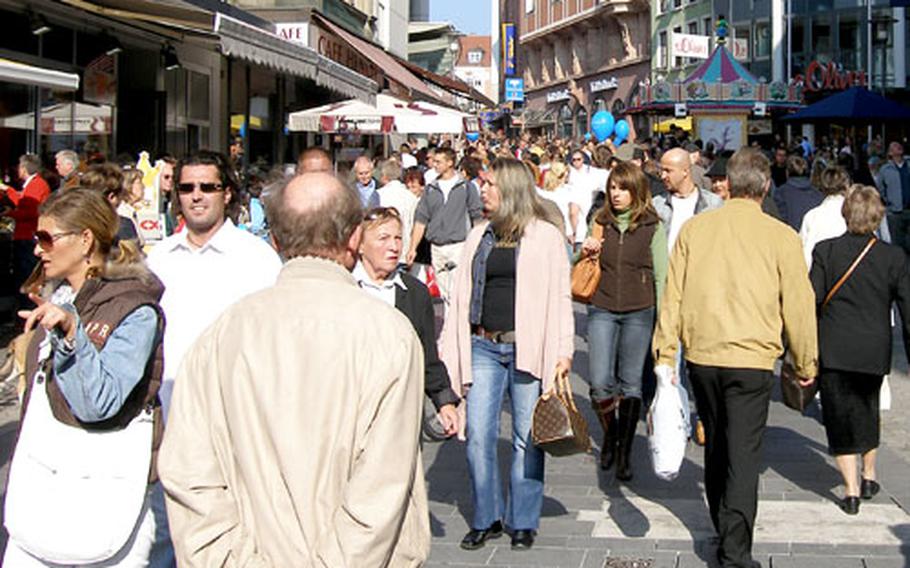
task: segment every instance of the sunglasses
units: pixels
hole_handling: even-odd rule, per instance
[[[176,188],[179,193],[187,194],[192,193],[197,186],[201,192],[207,194],[222,191],[223,187],[221,183],[215,182],[203,182],[199,183],[179,183]]]
[[[397,209],[393,207],[378,207],[370,210],[365,214],[364,221],[367,222],[371,222],[379,220],[383,220],[392,218],[396,219],[400,219],[400,215]]]
[[[77,234],[78,233],[72,231],[66,232],[50,233],[43,230],[37,230],[33,238],[34,242],[44,250],[49,251],[53,249],[56,241],[61,238]]]

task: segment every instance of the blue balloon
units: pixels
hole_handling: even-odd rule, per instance
[[[615,134],[614,143],[616,146],[621,145],[623,141],[625,141],[629,134],[630,130],[629,124],[624,119],[619,121],[615,124],[614,131],[614,136]]]
[[[246,124],[244,121],[240,126],[239,131],[239,135],[242,139],[246,137]]]
[[[467,132],[466,135],[467,140],[471,142],[475,142],[479,139],[480,135],[478,132]]]
[[[585,141],[589,141],[592,137],[592,135],[590,132],[586,132],[584,135],[584,139]]]
[[[591,121],[591,128],[598,142],[602,142],[608,138],[614,130],[615,120],[613,116],[609,111],[601,110],[594,114]]]

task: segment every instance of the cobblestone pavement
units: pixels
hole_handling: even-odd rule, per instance
[[[427,567],[516,566],[595,568],[684,568],[714,565],[715,545],[703,495],[702,449],[690,444],[679,478],[672,482],[659,481],[651,471],[642,422],[633,448],[635,477],[630,483],[618,484],[610,472],[603,474],[596,466],[597,454],[547,459],[546,492],[540,532],[532,551],[512,552],[507,535],[489,543],[485,548],[468,553],[457,546],[466,531],[471,512],[471,498],[463,444],[453,441],[424,444],[424,460],[429,490],[433,547]],[[910,381],[901,345],[895,340],[895,371],[891,377],[893,410],[883,413],[883,439],[878,472],[884,491],[870,502],[863,502],[859,516],[849,517],[839,511],[833,501],[841,495],[839,476],[825,448],[825,439],[816,408],[803,417],[782,406],[775,391],[765,438],[764,466],[760,481],[760,505],[756,531],[755,556],[766,568],[885,568],[910,567],[910,417],[902,410],[910,407]],[[0,487],[4,486],[19,413],[11,385],[0,384]],[[587,399],[587,347],[584,341],[584,314],[579,310],[577,320],[577,349],[572,384],[578,406],[587,416],[595,441],[601,436]],[[503,459],[508,455],[508,417],[505,413],[499,451]],[[0,550],[5,543],[5,531],[0,531]],[[0,363],[6,358],[5,349],[0,349]]]
[[[429,566],[535,566],[589,568],[682,568],[716,565],[714,536],[704,499],[702,448],[690,444],[679,478],[671,482],[660,481],[651,471],[643,425],[640,421],[633,452],[636,477],[629,483],[618,483],[610,472],[603,474],[596,466],[597,454],[547,459],[545,500],[539,535],[532,551],[512,552],[507,536],[488,542],[485,548],[472,552],[460,550],[458,543],[467,530],[472,506],[463,445],[454,441],[425,445],[424,457],[431,503],[433,543]],[[765,567],[784,568],[861,568],[910,567],[910,420],[903,409],[910,408],[910,380],[901,344],[895,342],[895,371],[891,377],[893,410],[883,413],[883,441],[879,462],[879,478],[884,490],[872,501],[863,502],[859,516],[849,517],[838,509],[834,500],[842,496],[839,474],[827,452],[818,407],[801,416],[782,405],[778,391],[774,393],[764,447],[764,465],[760,480],[760,504],[755,537],[754,555]],[[572,380],[577,406],[585,412],[596,444],[601,433],[586,397],[587,347],[584,341],[584,313],[577,309],[577,352]],[[507,465],[509,422],[504,412],[500,448],[501,465]]]

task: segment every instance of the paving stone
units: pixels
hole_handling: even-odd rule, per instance
[[[865,568],[907,568],[910,564],[910,557],[901,557],[868,557],[864,558],[864,562]]]
[[[790,556],[780,555],[776,555],[772,556],[771,563],[771,568],[864,568],[864,561],[858,557],[816,556],[795,554]]]
[[[495,552],[495,545],[491,545],[494,541],[488,541],[487,546],[479,550],[471,551],[462,550],[457,544],[436,542],[432,545],[429,561],[443,564],[448,563],[452,563],[476,566],[479,565],[486,565]]]
[[[488,564],[498,566],[504,565],[527,566],[536,566],[569,567],[576,568],[580,567],[585,556],[585,550],[576,550],[544,547],[535,545],[531,550],[521,551],[514,551],[508,546],[497,547]]]

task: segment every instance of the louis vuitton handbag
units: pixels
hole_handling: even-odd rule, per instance
[[[586,422],[574,403],[567,373],[557,373],[553,388],[540,396],[534,408],[531,431],[533,443],[548,454],[555,456],[565,456],[590,451],[590,441]]]
[[[589,304],[600,282],[601,272],[599,255],[581,257],[574,266],[571,275],[571,288],[573,299],[578,302]],[[592,238],[603,239],[603,226],[599,223],[595,222],[591,234]]]

